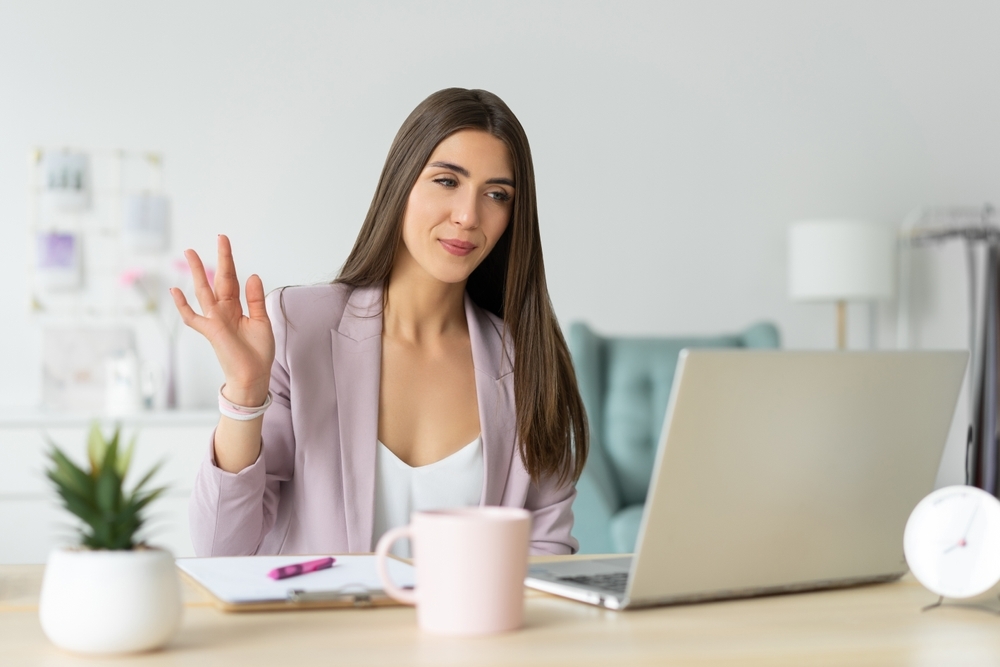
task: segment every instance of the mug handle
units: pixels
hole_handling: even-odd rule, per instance
[[[392,582],[388,573],[387,560],[389,550],[396,541],[404,537],[412,538],[412,530],[410,526],[402,526],[390,530],[381,537],[376,547],[376,563],[379,576],[385,591],[389,596],[399,602],[409,605],[417,605],[417,598],[415,591],[401,589]]]

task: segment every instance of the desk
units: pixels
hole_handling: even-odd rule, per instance
[[[530,591],[526,604],[526,627],[518,632],[486,638],[462,639],[429,636],[418,632],[413,608],[225,614],[216,610],[194,588],[187,588],[183,626],[167,650],[111,660],[87,660],[59,651],[46,640],[38,623],[37,606],[43,567],[38,565],[0,565],[0,662],[6,667],[34,666],[155,665],[269,667],[330,665],[563,665],[577,667],[584,665],[849,665],[1000,665],[1000,616],[955,606],[921,613],[920,608],[936,598],[908,577],[897,583],[822,592],[624,612],[613,612]]]

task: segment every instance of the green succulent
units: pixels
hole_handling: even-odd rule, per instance
[[[144,523],[144,509],[165,491],[165,486],[147,491],[146,486],[161,464],[155,466],[127,493],[123,487],[135,447],[134,436],[125,451],[119,451],[120,427],[116,427],[111,440],[105,439],[98,425],[94,424],[89,432],[87,447],[90,470],[86,471],[75,464],[51,441],[49,456],[55,466],[46,471],[46,475],[53,483],[67,510],[81,519],[84,525],[80,529],[80,544],[90,549],[129,550],[138,546],[136,535]]]

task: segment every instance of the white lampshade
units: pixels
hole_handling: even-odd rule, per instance
[[[791,299],[801,301],[868,301],[890,298],[893,293],[893,269],[894,245],[891,231],[886,227],[850,220],[812,220],[793,223],[789,229],[789,287]]]

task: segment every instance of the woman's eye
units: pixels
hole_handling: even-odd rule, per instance
[[[498,202],[503,203],[509,202],[511,199],[510,195],[503,191],[488,192],[488,196]]]
[[[438,183],[446,187],[454,187],[457,185],[457,181],[454,179],[445,177],[434,178],[434,182]]]

